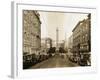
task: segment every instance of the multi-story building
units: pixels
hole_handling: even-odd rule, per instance
[[[91,14],[88,14],[87,18],[88,16],[88,18],[78,22],[78,23],[75,28],[74,28],[72,32],[73,32],[73,51],[74,55],[76,55],[82,58],[85,56],[85,58],[89,58],[91,50]]]
[[[67,55],[70,60],[73,58],[73,35],[71,35],[68,39],[68,48]]]
[[[41,52],[46,52],[46,40],[47,39],[43,38],[41,40]]]
[[[42,38],[41,41],[41,50],[42,52],[46,52],[47,54],[48,50],[52,47],[52,44],[53,42],[51,38]]]
[[[81,29],[80,42],[80,52],[86,52],[84,53],[89,52],[91,51],[91,25],[90,18],[90,14],[89,14],[87,19],[85,20],[84,21],[81,25]]]
[[[73,32],[73,51],[74,55],[79,55],[80,51],[79,53],[80,47],[80,41],[81,29],[81,25],[83,22],[84,21],[79,21],[75,28],[74,28],[72,32]]]
[[[36,52],[40,50],[41,46],[41,24],[40,17],[38,16],[40,16],[38,12],[37,11],[29,10],[23,10],[23,52],[24,56],[26,54],[31,54],[36,53],[34,54],[38,53]]]
[[[91,36],[90,32],[91,34],[90,30],[91,32],[90,28],[91,30],[90,20],[90,14],[89,14],[87,19],[82,20],[84,21],[79,21],[75,28],[73,30],[73,51],[76,52],[89,52],[90,50],[90,46],[91,38],[90,40]]]
[[[49,48],[50,49],[52,46],[52,39],[50,38],[46,38],[46,48],[47,52]]]
[[[49,38],[42,38],[41,43],[41,52],[46,54],[50,53],[52,48],[53,48],[52,43],[53,43],[52,39],[48,37]]]
[[[72,52],[70,53],[74,52],[72,51],[73,47],[73,35],[71,35],[68,40],[68,52]]]

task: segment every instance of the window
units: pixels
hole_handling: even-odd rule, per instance
[[[86,40],[87,42],[88,38],[88,34],[85,34]]]
[[[88,24],[86,22],[86,31],[88,28]]]

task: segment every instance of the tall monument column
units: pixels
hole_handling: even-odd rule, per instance
[[[60,51],[59,50],[58,41],[59,43],[59,32],[58,34],[59,31],[57,26],[56,31],[56,52]]]

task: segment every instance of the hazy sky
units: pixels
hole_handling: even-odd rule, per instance
[[[40,18],[42,23],[41,26],[41,36],[42,38],[49,37],[53,39],[54,40],[56,40],[56,29],[58,26],[59,32],[59,40],[64,40],[65,39],[65,35],[66,33],[66,38],[68,38],[72,33],[73,28],[74,28],[79,21],[84,19],[87,18],[87,14],[77,13],[67,13],[53,12],[39,12],[40,14]]]

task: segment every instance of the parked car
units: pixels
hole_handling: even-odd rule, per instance
[[[77,56],[71,55],[69,57],[70,62],[71,61],[77,63],[77,58],[78,60]]]
[[[27,68],[32,65],[32,55],[24,55],[23,58],[23,68]]]
[[[37,59],[35,54],[32,54],[32,64],[36,64],[37,63]]]
[[[90,66],[91,65],[90,54],[85,54],[80,56],[84,56],[80,59],[79,64],[81,66]]]
[[[80,66],[87,66],[87,61],[83,59],[82,59],[78,62]]]

